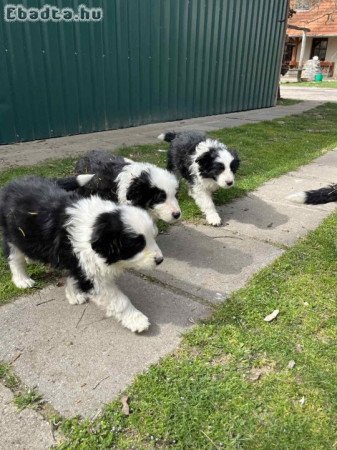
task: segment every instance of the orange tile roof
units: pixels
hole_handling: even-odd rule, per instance
[[[328,36],[337,35],[337,0],[321,0],[309,10],[298,10],[289,21],[289,24],[301,27],[309,28],[311,30],[306,34],[309,36]],[[302,31],[298,30],[293,30],[288,28],[287,31],[288,36],[302,36]],[[295,2],[291,0],[290,4],[295,9]]]

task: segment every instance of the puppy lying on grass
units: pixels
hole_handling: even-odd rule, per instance
[[[26,273],[26,258],[49,264],[54,268],[66,270],[68,274],[65,293],[70,304],[79,304],[91,300],[106,310],[107,316],[113,316],[125,327],[134,332],[142,332],[150,326],[148,318],[134,307],[129,300],[118,288],[115,281],[123,269],[147,269],[155,267],[163,261],[163,256],[155,240],[156,231],[150,216],[142,209],[126,205],[120,206],[96,196],[83,198],[76,194],[71,194],[59,187],[55,181],[37,177],[27,177],[10,182],[0,192],[0,227],[2,231],[5,256],[7,257],[14,284],[19,288],[28,288],[33,286],[34,282]]]

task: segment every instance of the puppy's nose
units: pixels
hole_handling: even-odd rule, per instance
[[[233,185],[233,181],[228,181],[225,183],[229,186],[232,186]]]
[[[165,259],[161,256],[159,257],[155,257],[155,261],[156,265],[160,265],[163,261]]]
[[[172,213],[172,217],[175,219],[179,219],[179,218],[181,214],[179,211],[178,212],[174,212]]]

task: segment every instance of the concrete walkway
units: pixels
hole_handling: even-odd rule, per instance
[[[245,111],[235,113],[189,119],[179,121],[146,125],[130,128],[106,131],[81,135],[62,137],[16,144],[0,146],[0,171],[10,167],[30,165],[36,164],[52,158],[60,158],[79,155],[93,149],[104,149],[113,150],[119,147],[141,144],[158,143],[157,136],[167,129],[181,130],[195,128],[205,131],[210,131],[273,119],[304,112],[318,106],[321,101],[309,101],[289,106],[279,106],[257,110]]]
[[[49,423],[45,420],[35,411],[28,409],[19,412],[13,404],[13,395],[11,391],[0,384],[0,412],[1,416],[0,423],[0,450],[43,450],[52,446],[55,442]]]
[[[65,416],[81,415],[93,417],[140,373],[178,346],[181,334],[201,318],[208,317],[216,303],[225,301],[228,295],[242,286],[259,270],[269,264],[282,254],[285,246],[292,245],[310,230],[315,228],[335,208],[334,204],[318,206],[296,206],[286,201],[285,196],[296,191],[319,187],[337,180],[337,149],[306,166],[268,182],[247,197],[219,208],[225,224],[220,228],[183,223],[172,228],[158,239],[166,259],[159,269],[148,274],[124,274],[120,282],[122,289],[131,298],[135,305],[149,316],[152,326],[147,333],[136,335],[124,329],[92,304],[72,306],[65,301],[63,288],[51,286],[29,297],[24,297],[0,308],[1,349],[0,360],[11,362],[15,372],[28,387],[36,386],[46,401]],[[0,427],[0,448],[46,448],[51,439],[49,427],[33,413],[16,415]],[[9,403],[11,394],[2,388],[4,394],[0,399],[0,414],[10,417],[14,414]],[[39,439],[35,446],[27,445],[27,428],[35,429]]]
[[[329,88],[304,87],[296,86],[288,86],[281,84],[280,90],[282,98],[299,99],[307,101],[330,102],[337,102],[337,89]]]
[[[79,414],[86,417],[96,416],[105,404],[113,399],[132,382],[135,375],[145,370],[179,345],[181,334],[199,320],[211,314],[215,305],[224,301],[234,291],[240,288],[258,271],[279,257],[287,246],[292,245],[310,230],[315,228],[336,206],[332,204],[317,207],[292,205],[284,199],[288,194],[301,190],[316,188],[337,181],[337,149],[298,170],[270,181],[248,196],[219,209],[224,225],[218,228],[184,223],[170,228],[169,233],[159,236],[158,242],[165,256],[165,262],[151,273],[124,274],[120,281],[121,287],[137,307],[148,315],[152,325],[147,333],[136,335],[124,329],[111,318],[105,318],[103,312],[91,304],[72,306],[66,302],[63,287],[51,286],[31,296],[20,298],[0,308],[0,324],[1,334],[0,361],[11,362],[14,371],[28,387],[36,387],[46,401],[62,414],[69,417]],[[20,413],[12,406],[12,393],[0,384],[0,415],[4,418],[0,423],[0,449],[19,448],[47,449],[54,440],[49,424],[37,413],[29,410]],[[271,112],[278,117],[284,116],[283,107],[238,114],[236,118],[223,118],[220,127],[234,123],[263,120],[271,117]],[[147,142],[160,131],[176,124],[149,125],[145,134],[131,134],[129,139],[138,137]],[[31,149],[54,142],[73,140],[72,145],[80,151],[80,144],[75,140],[86,138],[80,136],[41,143],[21,144],[13,148],[27,146],[27,159]],[[308,109],[318,104],[306,102],[291,107],[292,112],[300,112],[299,106]],[[210,126],[197,119],[190,125],[216,128],[215,119]],[[100,137],[111,133],[108,143],[117,131],[100,133]],[[36,162],[41,153],[35,151]],[[8,157],[6,165],[13,164]]]

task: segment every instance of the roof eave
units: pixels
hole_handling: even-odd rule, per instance
[[[325,33],[319,33],[311,32],[307,34],[307,37],[337,37],[337,33],[329,33],[323,34]],[[300,34],[294,34],[287,32],[287,35],[290,37],[302,37],[302,35]]]

